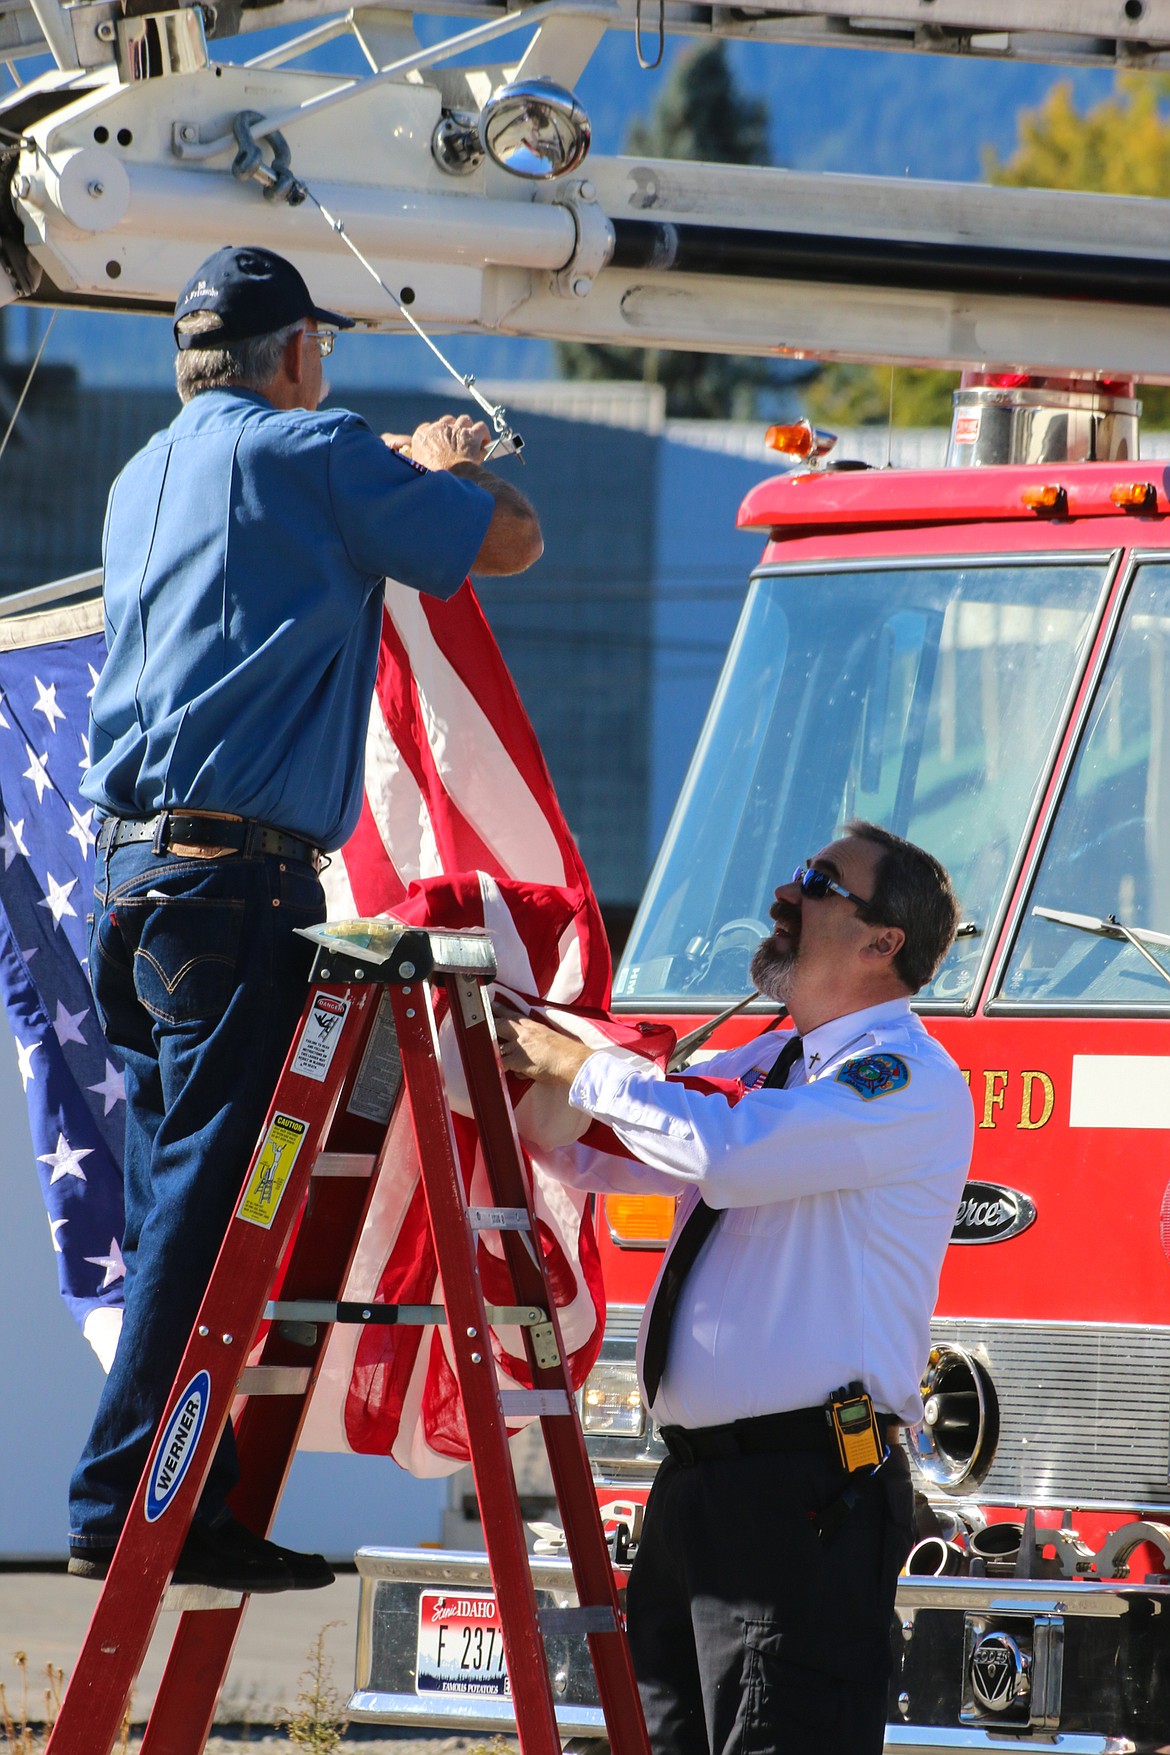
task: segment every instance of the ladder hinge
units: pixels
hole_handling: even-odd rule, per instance
[[[555,1332],[551,1323],[547,1321],[532,1325],[530,1330],[536,1364],[541,1368],[551,1368],[561,1365],[562,1359],[557,1346]]]

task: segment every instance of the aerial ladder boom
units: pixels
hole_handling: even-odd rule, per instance
[[[640,0],[548,0],[511,12],[469,0],[431,7],[459,15],[447,44],[423,49],[403,8],[358,5],[241,64],[215,60],[217,35],[315,15],[309,0],[246,9],[185,7],[128,17],[105,0],[0,0],[0,52],[16,60],[34,43],[51,46],[58,66],[8,95],[0,112],[0,302],[165,312],[196,261],[230,236],[292,255],[323,302],[378,330],[401,331],[408,315],[427,328],[766,355],[1086,372],[1170,383],[1170,201],[567,153],[564,175],[515,175],[516,153],[493,156],[488,113],[538,114],[546,80],[571,89],[608,28],[632,30],[644,59],[671,29],[775,41],[868,42],[876,32],[886,46],[1152,67],[1170,65],[1170,1],[1038,0],[873,0],[862,30],[839,5],[801,14],[788,4],[709,12]],[[344,30],[353,34],[370,70],[360,78],[325,74],[292,63]]]

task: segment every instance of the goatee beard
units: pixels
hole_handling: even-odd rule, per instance
[[[779,1003],[787,1003],[790,979],[796,960],[795,948],[781,949],[774,937],[763,940],[753,955],[750,967],[750,977],[757,991],[763,996]]]

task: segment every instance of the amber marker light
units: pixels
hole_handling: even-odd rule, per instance
[[[643,1196],[624,1194],[607,1194],[604,1198],[605,1216],[612,1240],[619,1246],[627,1248],[650,1248],[666,1245],[673,1227],[677,1199],[672,1196]]]
[[[1060,514],[1067,512],[1067,493],[1064,487],[1056,484],[1045,484],[1024,489],[1021,496],[1024,505],[1035,512],[1046,512]]]
[[[1157,507],[1157,493],[1154,484],[1147,482],[1119,483],[1110,490],[1110,500],[1120,508],[1128,510],[1145,511],[1155,511]]]
[[[837,443],[837,435],[822,429],[814,428],[806,418],[794,424],[769,426],[765,435],[766,446],[788,457],[815,460],[828,454]]]

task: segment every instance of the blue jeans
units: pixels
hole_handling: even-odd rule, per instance
[[[94,913],[89,922],[90,976],[101,1028],[124,1062],[127,1100],[125,1152],[125,1313],[119,1346],[70,1493],[71,1544],[106,1549],[118,1539],[242,1184],[306,996],[313,947],[292,930],[325,919],[324,893],[311,865],[273,856],[224,855],[208,861],[156,853],[149,844],[131,844],[106,854],[102,838],[97,851]],[[197,1515],[205,1522],[219,1521],[238,1474],[230,1422],[211,1466]]]

